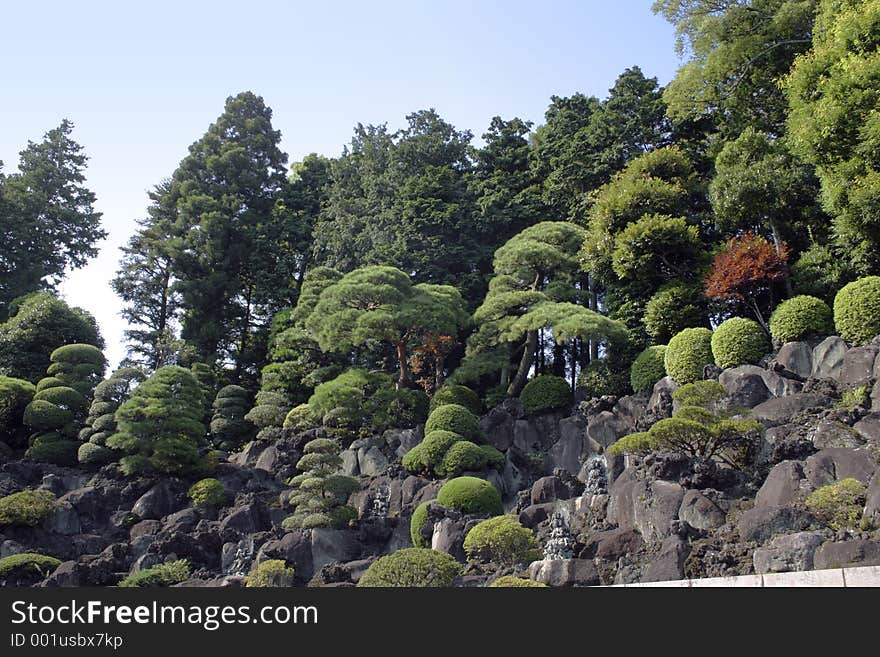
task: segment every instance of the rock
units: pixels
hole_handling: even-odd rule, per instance
[[[517,420],[514,424],[514,430],[513,445],[518,448],[521,452],[526,453],[536,451],[540,451],[543,440],[536,427],[527,420]]]
[[[875,525],[880,526],[880,469],[877,469],[869,484],[866,495],[866,502],[863,515],[866,519],[873,520]]]
[[[626,426],[626,434],[635,430],[638,419],[645,413],[647,406],[647,400],[641,395],[629,395],[620,398],[612,409],[612,413]]]
[[[463,542],[465,537],[468,523],[464,520],[460,519],[445,517],[434,524],[431,542],[431,548],[437,551],[444,552],[453,556],[458,560],[464,560]]]
[[[848,350],[846,342],[839,337],[835,336],[830,336],[817,345],[813,350],[812,359],[813,366],[811,376],[813,378],[819,379],[824,378],[838,379],[842,368],[845,355]]]
[[[486,438],[487,443],[504,452],[514,443],[514,432],[515,418],[508,410],[500,406],[492,409],[480,419],[480,428]]]
[[[253,468],[263,470],[270,473],[274,473],[279,463],[279,456],[278,451],[275,446],[270,445],[261,452]]]
[[[74,560],[62,562],[47,578],[42,585],[46,587],[76,587],[83,586],[84,582],[84,575],[82,571],[82,567]]]
[[[698,530],[708,530],[722,526],[726,520],[726,514],[717,504],[697,490],[687,490],[684,494],[678,514],[679,519]]]
[[[822,534],[811,532],[798,532],[798,533],[776,536],[767,547],[756,549],[753,556],[755,572],[759,574],[770,573],[813,570],[814,566],[814,555],[817,549],[825,539]]]
[[[98,519],[104,511],[104,502],[102,496],[96,488],[92,487],[83,487],[69,492],[59,498],[59,502],[65,502],[71,505],[81,516]]]
[[[780,349],[775,358],[776,362],[789,371],[805,379],[811,376],[813,368],[812,360],[813,356],[812,348],[805,342],[790,342],[783,345]]]
[[[325,565],[332,562],[342,562],[351,561],[360,557],[361,547],[355,533],[351,531],[325,528],[311,529],[311,551],[312,565],[315,572],[319,571]]]
[[[826,396],[816,393],[797,393],[791,395],[770,399],[753,408],[750,417],[769,427],[787,423],[797,414],[810,409],[829,407],[832,401]]]
[[[880,542],[866,539],[854,539],[852,540],[824,543],[816,552],[814,558],[814,565],[816,569],[828,569],[855,566],[880,566]]]
[[[305,532],[297,530],[286,533],[281,539],[268,541],[261,547],[255,559],[256,564],[268,559],[282,559],[295,568],[295,577],[300,581],[308,581],[312,576],[314,572],[312,561],[312,550],[311,539]]]
[[[220,529],[221,533],[233,532],[241,534],[251,534],[269,529],[269,523],[266,511],[263,505],[255,502],[245,504],[232,510],[222,521],[220,525]]]
[[[163,525],[161,521],[155,520],[145,520],[137,523],[130,528],[129,535],[131,541],[143,536],[152,536],[160,532]]]
[[[880,412],[880,377],[877,373],[876,366],[874,375],[876,380],[874,385],[871,391],[871,410],[874,412]]]
[[[257,462],[261,454],[269,445],[267,442],[254,440],[249,442],[241,451],[229,457],[229,461],[241,466],[249,466],[253,467]]]
[[[556,505],[552,502],[541,504],[531,505],[522,510],[519,515],[519,519],[520,523],[529,528],[533,529],[540,523],[550,517]]]
[[[857,448],[863,445],[865,442],[857,431],[838,421],[820,420],[813,432],[811,438],[814,446],[820,450],[828,448]]]
[[[175,497],[166,481],[161,481],[141,496],[135,503],[132,509],[132,513],[142,519],[160,519],[173,511],[175,507]]]
[[[648,542],[662,539],[672,534],[672,521],[677,519],[684,494],[684,490],[679,484],[660,480],[648,483],[637,479],[631,469],[627,469],[612,485],[609,493],[608,520],[623,529],[637,529]]]
[[[72,536],[80,533],[82,529],[79,516],[71,504],[61,503],[56,508],[45,521],[44,526],[47,531],[67,536]]]
[[[665,407],[668,400],[671,400],[672,393],[679,387],[670,377],[666,376],[658,381],[653,388],[647,404],[646,411],[652,413],[657,414],[661,417],[667,417],[666,413],[667,409]]]
[[[788,424],[766,429],[761,438],[759,450],[755,461],[761,465],[773,465],[785,460],[798,460],[812,454],[815,450],[811,441],[805,437],[805,432],[797,425]]]
[[[581,559],[558,559],[532,562],[529,567],[529,574],[531,579],[545,584],[552,587],[572,587],[595,586],[600,584],[600,579],[595,566],[591,560]]]
[[[804,467],[805,475],[815,489],[851,477],[868,484],[878,466],[868,449],[829,448],[821,451],[807,458]]]
[[[852,428],[866,441],[876,445],[880,445],[880,415],[876,414],[872,414],[863,418],[856,423]]]
[[[554,501],[558,499],[569,499],[571,492],[558,476],[547,476],[539,479],[533,484],[530,494],[532,504],[535,505]]]
[[[806,530],[810,527],[811,517],[803,510],[792,507],[768,506],[758,506],[743,513],[738,522],[737,527],[740,536],[743,541],[754,541],[760,544],[764,543],[780,533]]]
[[[505,463],[501,474],[503,485],[501,492],[502,496],[506,501],[512,498],[523,488],[527,481],[527,475],[514,463],[511,452],[507,452],[505,456]]]
[[[845,389],[852,389],[872,385],[874,363],[877,357],[877,348],[872,346],[850,348],[844,356],[839,375],[839,382]]]
[[[598,533],[591,541],[594,546],[595,558],[616,562],[619,558],[638,553],[645,545],[641,535],[634,530],[614,529]],[[588,545],[585,551],[591,551],[591,545]]]
[[[762,506],[773,507],[790,505],[803,498],[802,489],[802,483],[805,477],[802,465],[799,461],[785,461],[773,467],[756,495],[755,502],[756,507]]]
[[[423,439],[423,433],[421,427],[417,429],[389,429],[383,434],[383,438],[390,449],[394,451],[397,456],[402,458],[404,456]]]
[[[752,408],[765,401],[771,397],[771,393],[764,381],[762,368],[746,365],[724,370],[720,376],[719,381],[729,394],[731,407]]]
[[[646,582],[654,582],[679,580],[684,578],[684,564],[690,553],[690,547],[686,541],[680,537],[675,535],[667,537],[663,540],[659,554],[649,565],[641,581]]]
[[[358,476],[360,473],[358,463],[357,454],[356,450],[348,449],[340,452],[340,456],[342,460],[342,470],[344,474],[351,476]]]
[[[373,477],[382,474],[387,467],[389,462],[387,458],[378,447],[374,445],[367,448],[361,448],[358,452],[358,464],[361,475]]]
[[[609,411],[604,411],[591,418],[587,427],[587,437],[594,442],[603,448],[607,448],[623,436],[630,432],[628,424],[626,420]]]
[[[165,518],[162,531],[169,533],[187,532],[193,529],[200,519],[200,515],[198,511],[192,507],[188,507],[170,515]]]

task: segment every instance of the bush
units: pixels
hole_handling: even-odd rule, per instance
[[[35,391],[34,385],[27,381],[10,377],[0,376],[0,440],[14,447],[20,446],[26,438],[23,423],[23,415],[28,404],[32,401]]]
[[[494,516],[504,514],[503,506],[500,494],[488,481],[474,477],[457,477],[447,482],[440,490],[437,497],[437,501],[444,506],[454,509],[466,514],[483,514]]]
[[[463,406],[472,412],[474,415],[479,416],[482,411],[482,403],[478,394],[468,387],[460,385],[448,384],[438,389],[430,400],[430,405],[429,410],[432,411],[439,406],[453,404]]]
[[[88,364],[103,369],[106,363],[106,359],[101,350],[91,344],[77,343],[72,344],[67,344],[56,349],[50,354],[50,360],[54,363],[64,363],[73,365]]]
[[[184,581],[191,575],[188,560],[179,560],[162,564],[130,574],[118,583],[118,587],[167,587]]]
[[[625,454],[646,454],[652,451],[655,447],[655,443],[648,432],[637,432],[620,438],[608,448],[608,453],[614,456]]]
[[[643,319],[644,326],[647,333],[654,341],[665,342],[677,333],[686,328],[705,326],[707,322],[704,298],[701,298],[700,291],[691,286],[680,283],[673,283],[662,288],[646,303]]]
[[[789,342],[812,336],[826,336],[834,333],[834,326],[832,312],[829,306],[822,300],[812,296],[800,295],[784,301],[772,313],[769,324],[771,336],[782,343]]]
[[[526,528],[513,516],[505,515],[483,521],[471,529],[466,535],[463,546],[469,560],[507,564],[527,563],[540,558],[539,545],[532,531]]]
[[[287,415],[283,424],[283,428],[293,430],[299,432],[317,428],[320,424],[321,418],[316,415],[311,407],[307,404],[300,404],[292,409]]]
[[[258,587],[262,588],[271,587],[289,587],[293,586],[295,572],[294,568],[288,567],[285,561],[278,559],[264,561],[254,568],[246,579],[246,587]]]
[[[417,506],[412,515],[410,523],[410,535],[414,547],[421,548],[430,548],[430,541],[426,540],[421,534],[421,530],[427,518],[427,510],[428,504],[436,500],[430,500],[423,502]]]
[[[711,349],[716,364],[723,369],[741,365],[757,363],[763,356],[769,352],[771,347],[765,331],[757,322],[745,318],[735,317],[722,322],[711,335]]]
[[[41,490],[27,490],[19,492],[0,498],[0,525],[36,526],[42,523],[57,507],[56,497],[51,491],[39,489]]]
[[[858,527],[865,501],[867,487],[864,483],[853,478],[847,478],[835,483],[821,487],[809,495],[805,502],[808,509],[821,521],[835,530],[854,529]]]
[[[223,505],[226,499],[226,491],[224,485],[218,480],[214,478],[206,478],[197,482],[191,486],[188,492],[188,496],[196,507],[207,508],[215,508]]]
[[[32,461],[50,463],[61,466],[75,466],[78,461],[78,450],[81,445],[80,443],[72,440],[61,439],[50,442],[36,442],[25,452],[25,458]]]
[[[834,322],[838,335],[854,345],[862,345],[871,341],[876,335],[880,334],[880,276],[869,276],[850,283],[841,288],[835,297],[833,306]]]
[[[463,406],[455,404],[448,404],[437,407],[428,417],[425,426],[425,432],[426,436],[435,431],[448,431],[459,435],[463,438],[469,440],[479,440],[481,434],[477,417]]]
[[[632,389],[636,393],[652,390],[654,385],[666,375],[664,360],[666,345],[649,346],[638,355],[631,366],[630,379]]]
[[[75,414],[80,413],[86,409],[88,401],[84,396],[71,387],[60,386],[41,390],[34,395],[34,401],[45,401],[65,409]]]
[[[500,471],[504,466],[505,462],[505,455],[495,447],[490,445],[479,445],[480,449],[483,453],[485,461],[484,467],[490,469],[495,469]]]
[[[486,464],[486,456],[479,446],[469,441],[458,441],[451,445],[444,456],[441,464],[437,471],[442,476],[455,477],[466,471],[478,471],[484,468]]]
[[[523,389],[519,397],[527,414],[535,414],[563,409],[571,405],[572,399],[572,393],[568,383],[564,378],[551,375],[539,375],[530,380]]]
[[[405,548],[380,558],[370,566],[358,582],[358,587],[449,587],[453,585],[455,578],[461,574],[461,566],[448,554],[424,548]]]
[[[43,579],[62,563],[59,559],[38,553],[18,553],[0,559],[0,580],[6,580],[31,575]]]
[[[109,449],[105,447],[91,442],[87,442],[80,445],[77,452],[77,459],[80,464],[100,466],[105,465],[113,461],[115,457],[114,453]]]
[[[525,587],[550,588],[545,584],[529,579],[509,575],[498,577],[488,587]]]
[[[630,393],[629,373],[612,369],[604,358],[592,361],[579,372],[577,380],[577,388],[581,390],[584,398],[589,399],[607,396],[620,397]]]
[[[74,418],[73,413],[50,402],[42,400],[35,400],[29,404],[25,410],[23,420],[24,424],[36,431],[49,431],[61,428],[70,423]]]
[[[667,374],[678,384],[684,384],[703,379],[703,368],[713,362],[711,343],[713,332],[705,328],[689,328],[681,331],[670,340],[664,355],[664,366]]]

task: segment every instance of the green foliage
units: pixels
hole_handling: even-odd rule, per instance
[[[47,293],[35,293],[16,302],[9,318],[4,324],[0,324],[0,374],[35,382],[50,366],[50,354],[57,348],[66,344],[85,343],[103,347],[104,343],[99,334],[96,321],[89,313],[78,308],[72,308],[62,301]]]
[[[423,548],[405,548],[380,558],[370,566],[358,582],[358,587],[450,587],[461,572],[461,567],[450,554]]]
[[[81,394],[72,388],[64,386],[45,388],[34,395],[34,401],[44,401],[53,404],[74,414],[82,413],[86,409],[87,403],[87,399]]]
[[[871,406],[871,388],[868,386],[860,386],[851,390],[844,390],[841,400],[836,404],[840,408],[845,408],[851,410],[861,407],[867,408]]]
[[[831,484],[821,487],[809,495],[805,501],[807,508],[821,521],[835,530],[850,529],[857,529],[865,502],[867,488],[865,484],[855,478],[847,478]]]
[[[592,360],[578,373],[577,386],[582,392],[583,396],[587,399],[609,396],[622,397],[630,392],[629,378],[627,373],[612,368],[607,359]]]
[[[507,575],[496,578],[488,587],[523,587],[550,588],[545,584],[529,579],[508,575]]]
[[[24,414],[23,419],[24,424],[39,432],[55,430],[64,427],[74,420],[73,414],[69,411],[48,401],[37,400],[30,403],[27,407]]]
[[[478,394],[464,385],[447,384],[437,390],[431,398],[430,403],[429,410],[433,411],[438,407],[443,405],[454,404],[465,407],[476,416],[480,415],[482,411],[482,403]]]
[[[285,561],[278,559],[264,561],[255,567],[248,576],[246,582],[246,587],[266,588],[267,587],[289,587],[293,586],[295,571],[293,567],[288,567]]]
[[[841,254],[835,252],[831,246],[813,243],[810,247],[803,251],[791,267],[790,280],[795,292],[806,295],[811,295],[821,299],[827,303],[831,304],[837,291],[856,277],[847,258]]]
[[[129,575],[122,579],[117,586],[130,588],[135,587],[167,587],[185,581],[190,575],[190,567],[187,560],[177,560],[148,568]]]
[[[303,449],[304,454],[296,464],[297,469],[302,473],[289,482],[295,489],[288,499],[289,503],[295,511],[283,521],[282,526],[289,529],[298,528],[304,529],[322,527],[344,527],[357,516],[346,504],[350,495],[360,489],[360,483],[355,479],[338,472],[342,462],[339,445],[334,439],[318,438],[307,443]]]
[[[469,560],[507,564],[527,563],[540,558],[539,545],[532,531],[524,527],[514,516],[504,515],[483,521],[471,529],[466,535],[463,546]]]
[[[56,363],[63,363],[71,365],[90,364],[102,369],[106,366],[106,359],[100,349],[91,344],[77,343],[73,344],[67,344],[57,348],[51,353],[50,358],[51,362]]]
[[[283,426],[286,429],[291,429],[297,431],[304,431],[315,428],[320,425],[321,418],[316,413],[309,404],[301,404],[295,407],[289,412],[284,421]]]
[[[689,328],[683,330],[671,338],[664,356],[664,364],[666,372],[676,383],[683,384],[703,379],[703,368],[713,362],[711,342],[712,338],[712,331],[706,328]]]
[[[637,432],[623,437],[614,442],[608,449],[608,453],[613,456],[625,454],[647,454],[656,448],[656,444],[651,435],[647,432]]]
[[[436,431],[451,432],[469,440],[479,440],[481,436],[478,419],[466,407],[456,404],[446,404],[435,408],[428,417],[424,427],[426,436]]]
[[[254,427],[245,417],[250,407],[249,396],[246,390],[240,386],[234,385],[228,385],[219,390],[213,404],[214,411],[210,424],[210,431],[215,445],[223,449],[232,450],[247,442],[253,436]]]
[[[26,490],[0,498],[0,525],[36,526],[43,522],[57,507],[56,496],[50,491],[40,489],[38,490]]]
[[[857,280],[844,286],[837,294],[834,301],[834,323],[839,336],[855,345],[862,345],[872,340],[876,335],[880,334],[880,276],[869,276]]]
[[[649,347],[642,351],[633,362],[630,372],[630,380],[633,391],[638,393],[652,390],[654,385],[661,379],[666,376],[664,361],[666,345],[658,345]]]
[[[832,334],[834,330],[832,312],[829,306],[822,300],[812,296],[804,295],[799,295],[784,301],[774,310],[769,322],[770,331],[773,338],[783,343],[799,340],[806,337],[815,336],[826,336]]]
[[[689,276],[701,266],[703,259],[703,247],[697,226],[689,224],[685,217],[674,217],[662,214],[645,214],[637,220],[625,226],[614,238],[614,247],[611,260],[613,272],[622,280],[637,282],[652,286],[671,278],[681,278]]]
[[[33,384],[23,380],[0,375],[0,440],[12,447],[21,447],[26,438],[23,422],[23,416],[26,408],[33,398],[35,391]]]
[[[78,449],[81,443],[71,440],[59,440],[52,442],[45,442],[35,443],[25,452],[25,458],[32,461],[45,462],[63,466],[73,466],[77,464]]]
[[[435,430],[426,434],[423,440],[406,453],[402,460],[403,467],[408,471],[415,474],[441,474],[443,458],[448,450],[455,443],[464,439],[461,435],[449,431]]]
[[[713,380],[703,380],[684,385],[675,390],[672,395],[674,401],[684,406],[693,406],[705,408],[713,408],[727,396],[727,391],[723,385],[717,381]]]
[[[520,395],[520,399],[526,412],[532,415],[567,408],[572,403],[572,396],[571,389],[566,380],[560,377],[549,375],[539,375],[530,380],[523,389]]]
[[[660,288],[646,303],[643,318],[645,330],[652,339],[659,343],[666,343],[674,335],[686,328],[706,326],[707,318],[705,299],[696,286],[683,283],[671,283]]]
[[[741,365],[756,363],[771,350],[769,340],[763,328],[755,321],[739,317],[735,317],[722,322],[711,335],[711,349],[716,364],[723,369]]]
[[[440,490],[436,500],[445,507],[452,508],[467,514],[477,514],[493,516],[500,515],[504,512],[500,494],[490,482],[474,477],[458,477],[448,481]]]
[[[449,477],[456,477],[466,471],[480,471],[487,465],[486,453],[477,445],[469,441],[461,440],[452,444],[446,452],[440,465],[437,469],[438,474]]]
[[[411,517],[410,524],[410,536],[414,547],[419,548],[430,548],[430,541],[425,539],[422,535],[421,531],[423,526],[427,519],[427,507],[429,503],[434,502],[434,500],[429,500],[423,502],[416,507]]]
[[[115,458],[113,451],[101,445],[95,444],[91,442],[87,442],[79,445],[77,452],[77,459],[80,464],[85,465],[102,466],[112,462]]]
[[[32,574],[42,579],[46,577],[62,563],[59,559],[38,553],[18,553],[0,559],[0,580],[9,580],[27,574]]]
[[[226,502],[227,494],[224,485],[218,480],[214,478],[206,478],[197,482],[191,486],[188,492],[188,496],[196,507],[209,508],[214,508],[222,506]]]

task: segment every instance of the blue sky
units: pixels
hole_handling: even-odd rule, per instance
[[[221,112],[226,97],[247,89],[259,94],[274,111],[273,123],[283,134],[282,147],[294,161],[311,152],[337,156],[357,123],[388,123],[392,130],[402,125],[408,112],[433,106],[447,121],[480,137],[494,115],[542,121],[550,96],[581,92],[604,97],[620,71],[635,64],[665,85],[678,68],[672,27],[650,11],[651,0],[437,1],[241,1],[113,2],[82,0],[5,2],[0,26],[2,97],[0,105],[0,155],[6,174],[15,170],[20,150],[68,117],[75,125],[74,136],[90,157],[86,183],[95,192],[109,238],[101,244],[101,254],[87,267],[71,274],[61,288],[65,299],[96,314],[108,344],[107,353],[113,365],[123,356],[121,308],[108,283],[118,263],[118,249],[134,231],[134,220],[144,215],[147,189],[171,174],[189,146]]]

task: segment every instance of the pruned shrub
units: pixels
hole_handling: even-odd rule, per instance
[[[778,305],[772,314],[769,322],[769,326],[772,337],[782,343],[794,341],[813,336],[826,336],[834,333],[834,324],[831,308],[822,300],[812,296],[804,295],[799,295],[784,301]]]
[[[251,439],[256,431],[253,424],[245,418],[250,406],[249,393],[239,385],[226,385],[219,390],[213,402],[213,414],[209,426],[213,443],[217,448],[229,451],[236,449]]]
[[[113,451],[106,447],[90,442],[80,444],[77,451],[77,459],[79,463],[84,465],[103,466],[113,461],[115,457]]]
[[[488,587],[523,587],[546,588],[550,588],[545,584],[534,580],[508,575],[507,575],[496,578]]]
[[[439,474],[450,477],[455,477],[467,471],[477,471],[482,469],[486,464],[485,455],[479,446],[469,441],[457,441],[446,451],[439,469]]]
[[[283,428],[300,432],[316,428],[320,425],[321,419],[308,404],[300,404],[292,409],[287,415],[283,424]]]
[[[24,423],[36,431],[51,431],[65,426],[74,420],[73,413],[50,402],[42,400],[35,400],[29,404],[25,411],[23,419]]]
[[[835,530],[852,529],[858,528],[865,502],[867,487],[863,482],[853,478],[846,478],[832,484],[821,487],[809,495],[805,502],[806,507],[821,521]]]
[[[23,417],[25,410],[35,394],[35,387],[30,382],[12,377],[0,376],[0,441],[4,442],[13,447],[21,447],[26,439],[26,433],[23,423]]]
[[[763,328],[755,321],[745,318],[735,317],[722,322],[711,335],[711,347],[713,356],[717,365],[722,368],[736,367],[740,365],[756,363],[771,350],[768,338]]]
[[[67,410],[74,414],[79,413],[85,410],[87,403],[87,399],[81,394],[72,388],[64,386],[59,386],[41,390],[34,395],[34,401],[45,401]]]
[[[246,582],[246,587],[258,588],[277,587],[293,587],[295,572],[294,568],[288,567],[285,561],[277,559],[263,561],[255,567],[248,576]]]
[[[612,368],[605,359],[599,359],[590,362],[579,372],[577,380],[577,387],[581,392],[582,396],[587,399],[598,398],[605,396],[612,396],[619,397],[630,393],[629,372]]]
[[[539,546],[533,532],[521,524],[514,516],[503,515],[480,522],[468,532],[464,540],[463,546],[469,560],[507,564],[527,563],[540,558]]]
[[[479,416],[482,411],[482,403],[478,394],[466,386],[451,384],[446,384],[437,390],[431,398],[429,411],[432,411],[436,408],[443,405],[454,404],[463,406],[472,412],[475,416]]]
[[[430,500],[423,502],[416,507],[411,517],[410,526],[410,535],[414,547],[425,548],[430,548],[430,542],[423,537],[421,531],[424,524],[427,519],[427,506],[436,500]]]
[[[705,326],[707,322],[707,317],[704,300],[699,290],[692,286],[681,283],[674,283],[660,288],[645,305],[643,321],[646,332],[654,341],[665,342],[682,330],[686,328]]]
[[[880,276],[869,276],[857,280],[846,285],[838,291],[833,303],[834,322],[838,335],[847,341],[855,345],[863,345],[871,341],[876,335],[880,334]]]
[[[635,393],[651,391],[656,383],[666,376],[664,360],[666,345],[649,346],[639,354],[633,362],[630,372],[631,387]]]
[[[54,571],[62,562],[58,559],[47,555],[35,553],[18,553],[0,559],[0,580],[36,579],[42,580]]]
[[[492,484],[485,480],[474,477],[466,476],[452,479],[441,487],[436,500],[445,507],[454,509],[466,514],[482,514],[492,516],[503,514],[503,506],[501,496]]]
[[[670,340],[664,355],[664,366],[667,374],[678,384],[684,384],[703,379],[703,368],[713,362],[711,342],[713,332],[705,328],[689,328],[681,331]]]
[[[526,412],[530,414],[535,414],[564,409],[571,405],[572,399],[572,394],[570,386],[564,378],[551,375],[539,375],[530,380],[523,389],[520,395],[520,399]]]
[[[305,445],[302,456],[295,466],[303,473],[290,480],[289,484],[297,489],[288,497],[288,502],[295,511],[282,522],[283,527],[305,529],[321,527],[344,527],[356,517],[356,512],[346,505],[349,496],[361,487],[357,479],[338,472],[342,462],[339,443],[330,439],[320,438],[311,441]]]
[[[479,440],[481,434],[477,417],[466,408],[456,404],[449,404],[436,407],[429,415],[425,424],[425,434],[428,435],[435,431],[445,431],[455,433],[468,440]]]
[[[405,548],[380,558],[370,566],[358,582],[358,587],[451,587],[463,568],[449,554],[425,548]]]
[[[55,496],[51,491],[40,489],[38,490],[27,490],[19,492],[0,498],[0,525],[36,526],[42,523],[57,507],[57,501]]]
[[[118,583],[118,587],[167,587],[185,581],[190,575],[190,568],[187,560],[179,560],[161,564],[137,572],[127,576]]]
[[[62,466],[74,466],[78,461],[78,450],[81,444],[79,442],[62,438],[61,440],[41,441],[36,441],[25,453],[25,458],[32,461],[51,463]],[[43,436],[49,435],[53,435],[57,436],[57,434],[43,434]]]
[[[415,474],[420,473],[429,474],[437,471],[448,449],[455,443],[463,439],[460,435],[449,431],[436,430],[427,434],[422,441],[405,454],[402,460],[403,467],[408,471]]]
[[[222,506],[226,500],[226,490],[223,484],[215,478],[204,478],[191,486],[188,492],[188,496],[196,507],[204,508],[208,509]]]

